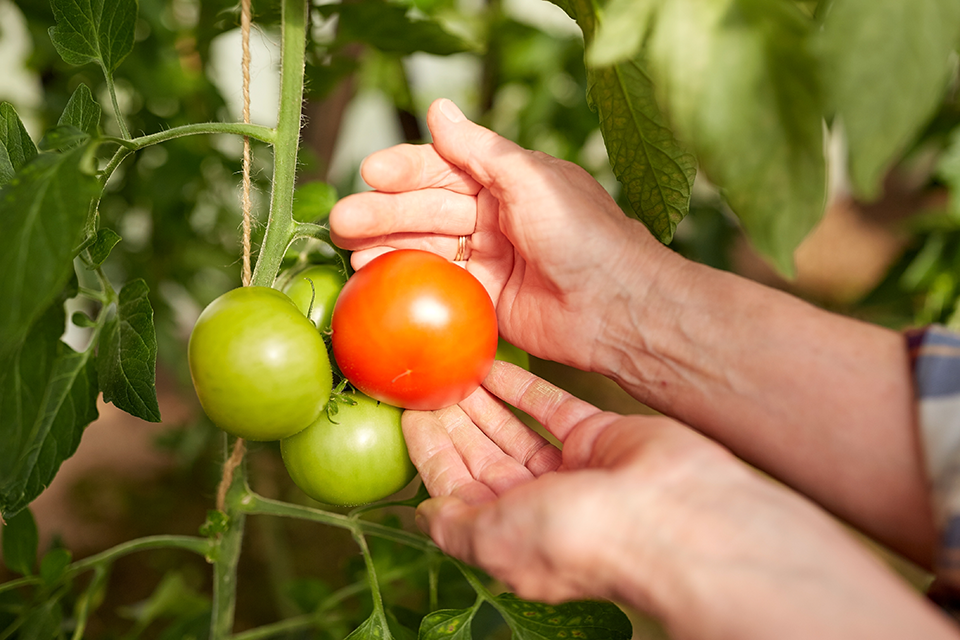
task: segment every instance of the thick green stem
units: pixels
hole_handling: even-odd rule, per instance
[[[124,139],[129,139],[130,135],[120,109],[112,73],[105,68],[103,68],[104,75],[112,103],[115,115],[121,134]]]
[[[217,542],[217,551],[214,561],[213,605],[210,630],[210,640],[222,640],[232,635],[235,613],[237,582],[237,569],[241,552],[245,523],[245,512],[241,509],[240,504],[249,492],[245,462],[240,462],[233,471],[233,475],[224,502],[224,509],[227,516],[227,528],[220,536]],[[227,452],[225,460],[230,457]]]
[[[264,238],[253,275],[252,284],[260,286],[272,286],[285,252],[295,233],[295,223],[292,212],[300,134],[304,79],[307,15],[307,0],[283,0],[282,9],[281,77],[279,113],[274,146],[274,168],[270,211]]]

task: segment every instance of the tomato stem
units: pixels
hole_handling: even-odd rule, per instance
[[[274,168],[270,209],[264,238],[253,275],[252,284],[260,286],[272,286],[277,274],[287,247],[295,236],[295,222],[293,218],[293,201],[301,125],[306,41],[307,9],[307,0],[283,0],[282,10],[281,77],[280,101],[274,148]]]

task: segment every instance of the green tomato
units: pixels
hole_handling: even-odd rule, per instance
[[[345,276],[337,267],[330,265],[312,265],[293,275],[283,289],[305,316],[309,313],[308,317],[321,332],[329,330],[334,306],[338,296],[346,280]]]
[[[331,420],[325,411],[321,417],[306,429],[281,441],[281,453],[289,475],[306,494],[322,503],[345,506],[355,506],[380,500],[400,490],[417,474],[409,458],[401,427],[401,409],[380,403],[364,394],[346,394],[356,403],[338,402],[338,410]]]
[[[213,301],[201,314],[191,334],[188,349],[188,359],[192,380],[202,407],[213,422],[224,431],[242,438],[259,441],[278,440],[303,430],[319,416],[329,398],[332,386],[332,373],[324,341],[313,325],[284,294],[271,288],[250,286],[232,290]]]

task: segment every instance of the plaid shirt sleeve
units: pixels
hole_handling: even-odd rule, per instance
[[[953,333],[941,326],[933,325],[907,334],[919,411],[919,427],[932,494],[932,502],[937,525],[941,535],[940,546],[935,569],[937,591],[952,593],[949,609],[956,609],[960,592],[960,334]]]

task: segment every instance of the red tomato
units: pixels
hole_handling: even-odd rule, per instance
[[[360,391],[387,404],[417,410],[435,410],[455,404],[474,391],[489,372],[497,348],[498,334],[495,310],[489,295],[479,281],[463,268],[435,254],[417,250],[397,250],[379,256],[354,274],[343,288],[334,309],[332,324],[332,345],[335,360],[345,377]]]

